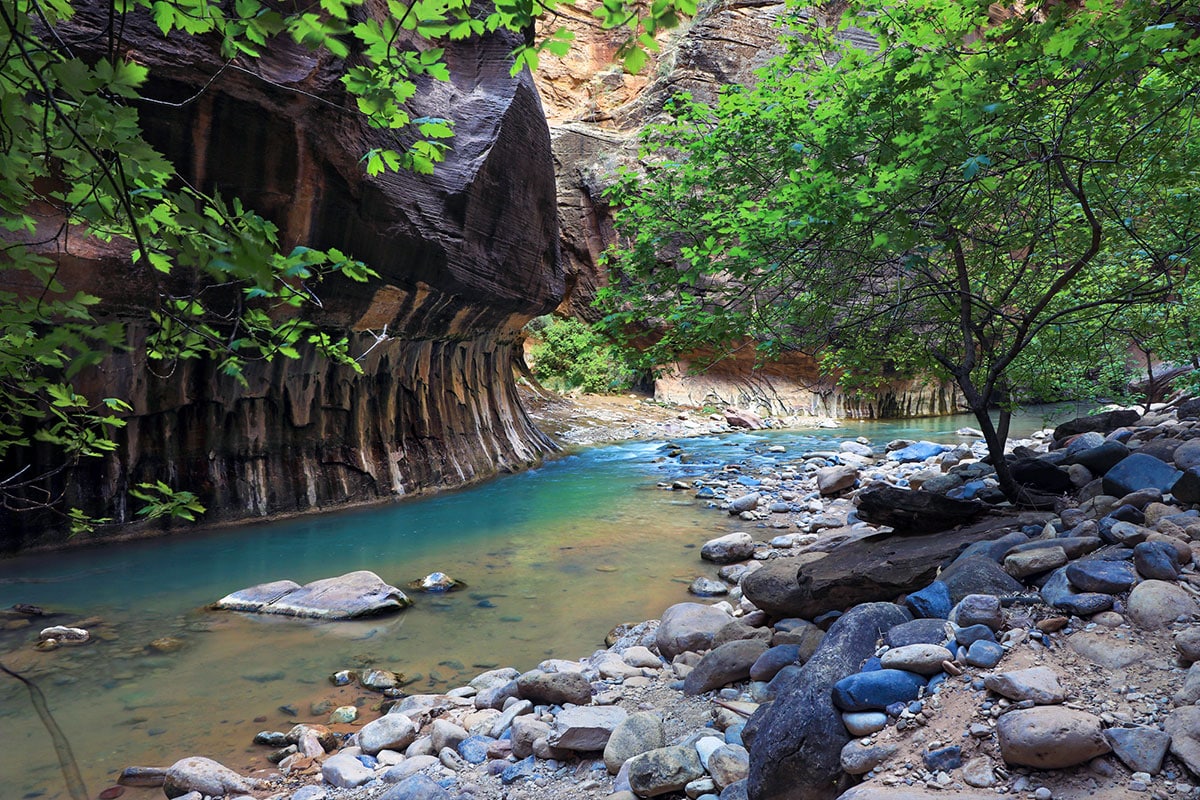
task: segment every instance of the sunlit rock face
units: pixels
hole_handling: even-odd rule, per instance
[[[714,102],[722,85],[754,82],[756,72],[782,51],[778,39],[781,16],[792,12],[824,24],[841,14],[845,3],[829,2],[814,10],[788,11],[786,4],[770,0],[731,0],[706,7],[697,18],[660,37],[662,48],[638,77],[624,74],[611,63],[620,42],[613,34],[568,16],[554,21],[573,29],[577,45],[561,63],[550,60],[536,76],[549,116],[557,176],[562,253],[568,292],[559,311],[585,319],[598,320],[600,313],[592,304],[606,277],[600,259],[606,248],[617,240],[612,209],[603,193],[622,167],[637,168],[638,131],[661,118],[667,101],[683,91],[704,102]],[[849,395],[833,380],[821,377],[814,359],[794,352],[775,362],[756,365],[753,342],[720,360],[711,351],[688,354],[655,380],[655,397],[661,401],[698,406],[738,405],[766,414],[872,418],[939,415],[957,412],[960,400],[951,386],[929,381],[898,379],[868,393]],[[851,29],[841,34],[867,44],[861,32]],[[586,1],[573,7],[576,18],[590,11]]]
[[[393,144],[355,112],[339,81],[347,64],[280,39],[267,46],[262,58],[229,67],[203,42],[187,37],[162,38],[147,16],[133,16],[123,32],[130,57],[151,67],[155,82],[146,93],[179,106],[146,105],[140,110],[146,134],[192,184],[240,199],[279,225],[281,246],[336,247],[368,264],[381,276],[363,285],[339,278],[323,283],[310,318],[338,336],[349,336],[363,372],[330,363],[317,353],[248,366],[245,386],[221,375],[213,364],[197,360],[166,367],[144,357],[145,315],[163,289],[155,275],[131,265],[123,248],[81,241],[59,256],[65,282],[104,297],[103,314],[129,323],[129,348],[80,378],[88,396],[126,398],[134,407],[114,458],[90,460],[53,482],[70,503],[120,524],[134,520],[137,504],[126,491],[138,482],[160,479],[197,493],[211,522],[333,507],[463,483],[535,462],[554,445],[533,427],[517,398],[512,366],[524,322],[555,307],[564,296],[550,139],[538,94],[528,73],[509,76],[513,37],[491,36],[447,45],[452,81],[423,83],[410,113],[454,120],[453,148],[432,177],[404,173],[368,178],[359,159],[371,148]],[[0,547],[12,549],[46,540],[48,517],[0,512]],[[102,45],[107,4],[87,4],[69,43],[83,51]],[[38,451],[31,458],[49,463],[55,455]]]

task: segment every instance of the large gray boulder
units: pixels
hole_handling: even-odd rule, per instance
[[[858,492],[858,517],[873,524],[890,526],[898,533],[927,533],[944,530],[966,523],[980,514],[985,507],[980,501],[955,499],[928,491],[912,491],[885,484],[876,484]]]
[[[835,622],[810,660],[798,669],[780,672],[776,701],[759,709],[751,718],[744,733],[751,755],[747,795],[754,800],[832,800],[848,786],[848,777],[841,768],[840,753],[850,737],[832,700],[832,686],[843,678],[858,671],[863,661],[874,654],[877,641],[889,629],[912,618],[903,608],[891,603],[870,603],[854,607]]]
[[[668,608],[663,614],[656,635],[656,642],[661,655],[669,661],[681,652],[706,650],[710,648],[715,634],[733,618],[728,613],[714,606],[697,603],[679,603]]]
[[[835,546],[827,554],[805,553],[798,557],[775,559],[742,579],[744,595],[759,608],[773,616],[812,619],[825,612],[845,609],[860,603],[889,600],[924,587],[936,578],[938,569],[955,557],[969,544],[996,536],[995,532],[982,524],[957,531],[908,536],[891,536],[863,533]]]
[[[722,687],[729,683],[748,679],[752,665],[767,651],[769,644],[759,639],[742,639],[728,642],[719,646],[707,653],[685,679],[683,689],[685,694],[693,696]]]
[[[336,577],[318,580],[302,586],[290,580],[283,580],[257,585],[228,594],[212,605],[216,609],[334,620],[351,619],[399,611],[412,603],[399,588],[386,583],[372,571],[360,570]]]

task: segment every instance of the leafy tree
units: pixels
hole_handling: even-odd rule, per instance
[[[678,97],[674,120],[651,131],[644,140],[642,172],[626,174],[613,190],[624,240],[611,259],[616,272],[608,295],[610,327],[621,330],[649,317],[666,324],[662,353],[751,336],[767,354],[789,346],[820,354],[827,366],[881,364],[895,356],[955,381],[984,433],[1004,493],[1015,499],[1019,494],[1002,456],[1008,416],[993,424],[988,408],[1019,396],[1054,353],[1059,380],[1071,380],[1094,362],[1084,336],[1056,342],[1061,332],[1101,326],[1117,313],[1192,294],[1195,282],[1190,260],[1200,237],[1200,129],[1195,100],[1200,90],[1200,33],[1190,5],[1139,0],[992,6],[982,0],[915,0],[901,4],[855,0],[836,30],[819,26],[795,6],[785,54],[764,71],[757,87],[729,87],[712,108]]]
[[[353,367],[346,340],[319,329],[304,316],[304,308],[318,299],[322,281],[373,278],[371,267],[336,249],[280,248],[276,226],[240,202],[189,185],[143,135],[140,113],[168,101],[154,95],[149,69],[131,56],[123,37],[128,18],[148,15],[164,37],[195,37],[197,48],[219,50],[225,70],[259,57],[276,37],[286,37],[335,58],[349,107],[401,144],[361,154],[367,176],[403,169],[430,174],[451,144],[453,120],[412,116],[407,109],[421,79],[447,80],[450,76],[440,44],[503,30],[530,32],[537,21],[553,16],[559,0],[502,0],[480,7],[467,0],[325,0],[288,4],[246,0],[0,0],[0,465],[0,506],[8,509],[55,508],[78,530],[97,522],[58,504],[46,481],[82,458],[101,456],[115,448],[111,435],[130,408],[121,398],[85,397],[72,380],[125,341],[121,326],[99,318],[97,295],[68,291],[58,271],[83,242],[117,254],[155,277],[157,302],[145,311],[153,331],[146,345],[146,358],[168,365],[178,359],[213,358],[231,379],[240,379],[248,360],[298,357],[307,347]],[[695,0],[661,0],[639,11],[622,0],[606,0],[596,13],[598,26],[627,29],[629,37],[619,54],[631,69],[641,66],[658,30],[695,11]],[[147,515],[190,518],[203,509],[192,494],[157,483],[137,487]],[[540,40],[528,35],[513,52],[513,74],[569,47],[570,34],[552,29]],[[57,447],[62,457],[47,472],[34,469],[26,454],[35,442]]]
[[[635,373],[625,362],[619,349],[585,323],[576,318],[537,318],[528,328],[535,340],[531,351],[533,373],[539,380],[552,381],[567,388],[577,388],[594,393],[608,393],[628,388],[633,384]]]

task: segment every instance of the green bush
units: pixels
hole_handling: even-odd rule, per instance
[[[634,384],[635,374],[622,357],[619,350],[585,323],[578,320],[552,317],[540,317],[531,322],[527,329],[535,341],[531,351],[532,371],[538,379],[556,388],[578,388],[590,393],[610,393],[627,389]]]

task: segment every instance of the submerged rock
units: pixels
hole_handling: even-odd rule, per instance
[[[431,593],[439,593],[459,590],[467,587],[466,583],[456,579],[442,572],[433,572],[420,579],[410,582],[407,586],[410,590]]]
[[[412,604],[409,598],[399,589],[386,583],[373,572],[362,570],[336,577],[323,579],[301,586],[290,580],[284,580],[261,584],[237,591],[223,597],[212,606],[216,609],[323,619],[351,619],[399,611]]]

